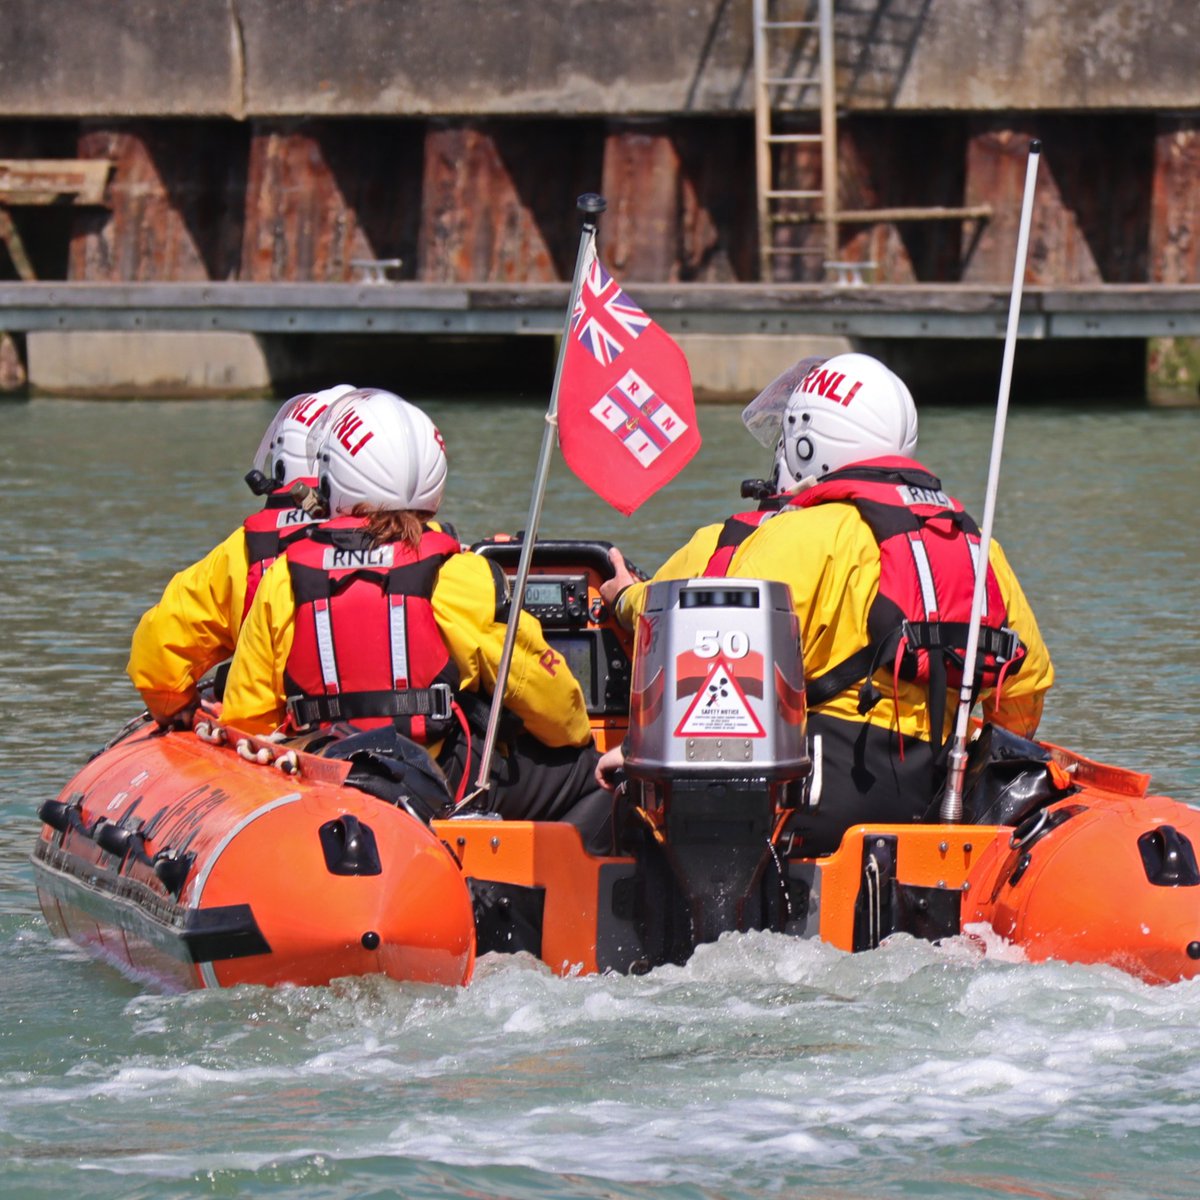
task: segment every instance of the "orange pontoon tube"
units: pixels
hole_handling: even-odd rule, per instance
[[[43,830],[33,856],[41,906],[52,931],[77,941],[126,969],[171,987],[228,986],[240,983],[321,985],[339,976],[381,974],[404,980],[459,984],[469,980],[475,958],[472,908],[457,862],[426,825],[405,810],[343,785],[349,764],[293,752],[256,739],[243,739],[243,752],[266,761],[249,761],[229,744],[206,743],[192,730],[163,734],[150,722],[92,760],[55,801],[42,805]]]

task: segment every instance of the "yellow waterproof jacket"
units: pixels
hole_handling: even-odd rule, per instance
[[[164,722],[196,699],[196,683],[210,670],[232,654],[242,621],[249,567],[245,530],[240,526],[200,561],[177,573],[167,585],[159,602],[142,616],[133,636],[127,671],[153,717]]]
[[[243,626],[226,684],[222,720],[249,732],[266,733],[280,727],[286,716],[284,670],[291,652],[294,635],[295,602],[287,560],[281,557],[265,572]],[[462,690],[494,692],[505,635],[505,623],[496,619],[496,586],[490,563],[480,555],[467,551],[452,555],[440,569],[431,600],[434,616],[452,658],[460,672]],[[527,730],[547,746],[584,746],[592,739],[583,691],[562,657],[548,646],[537,619],[522,610],[504,695],[504,707],[520,718]]]
[[[850,503],[829,503],[803,509],[786,510],[765,522],[737,548],[726,575],[777,580],[789,584],[800,627],[806,678],[814,679],[870,642],[866,618],[879,589],[881,553],[870,529]],[[992,689],[982,692],[983,716],[1023,736],[1033,736],[1040,721],[1045,693],[1054,681],[1053,667],[1030,606],[998,542],[991,541],[990,560],[1007,607],[1008,621],[1028,650],[1019,671],[1005,678],[997,707]],[[873,677],[884,697],[865,717],[857,712],[858,683],[813,711],[848,720],[898,728],[902,734],[932,741],[927,689],[918,683],[902,680],[896,693],[889,663]],[[721,524],[700,528],[687,545],[666,561],[654,580],[701,576],[717,545]],[[622,592],[616,607],[618,619],[629,626],[644,604],[645,583],[636,584]],[[947,704],[945,738],[952,732],[957,692]]]

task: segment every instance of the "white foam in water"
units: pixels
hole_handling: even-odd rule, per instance
[[[963,925],[961,938],[955,940],[973,945],[981,950],[991,961],[1015,963],[1028,961],[1024,948],[997,934],[990,924],[983,922],[974,922]]]

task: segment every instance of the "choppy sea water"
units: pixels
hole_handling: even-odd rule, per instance
[[[1003,946],[963,938],[938,948],[901,937],[864,956],[767,934],[726,937],[688,962],[640,977],[557,978],[529,959],[486,957],[466,990],[348,980],[328,989],[253,989],[163,997],[50,938],[37,908],[28,856],[37,828],[34,810],[139,706],[122,672],[132,625],[171,573],[225,536],[253,502],[239,481],[272,407],[256,403],[112,403],[38,401],[2,404],[5,499],[0,523],[0,1196],[92,1198],[293,1195],[316,1197],[887,1197],[1183,1198],[1197,1195],[1200,1058],[1192,1049],[1198,984],[1153,988],[1111,969],[1025,963]],[[996,528],[1034,606],[1059,671],[1042,734],[1091,756],[1153,772],[1157,790],[1200,803],[1200,652],[1194,632],[1200,411],[1014,408],[1010,416]],[[731,408],[702,409],[703,451],[676,483],[627,522],[586,494],[556,462],[541,534],[607,537],[651,569],[696,526],[736,510],[736,481],[766,468]],[[539,403],[444,399],[427,405],[446,435],[453,473],[444,511],[466,538],[523,526],[542,427]],[[922,411],[921,455],[980,516],[993,418],[986,407]]]

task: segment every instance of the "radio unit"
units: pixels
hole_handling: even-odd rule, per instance
[[[526,583],[523,608],[540,620],[544,630],[583,627],[588,621],[588,582],[586,574],[553,574],[539,573],[529,575]]]

